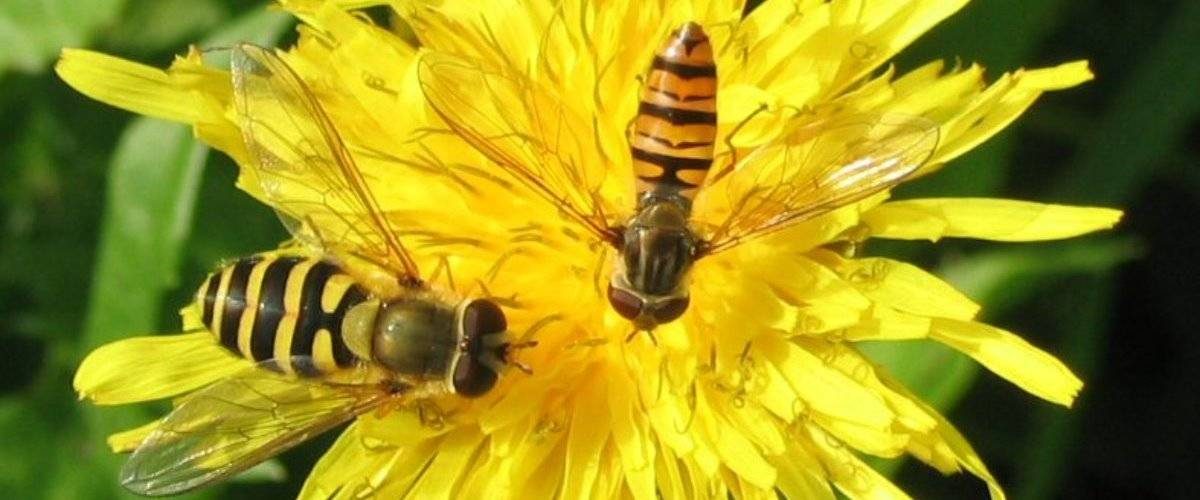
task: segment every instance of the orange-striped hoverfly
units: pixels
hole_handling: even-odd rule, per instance
[[[249,44],[233,48],[234,94],[246,144],[256,162],[255,173],[291,233],[306,251],[296,255],[270,254],[240,259],[213,273],[199,288],[195,300],[204,324],[222,347],[258,364],[189,395],[143,441],[121,469],[121,482],[128,490],[145,495],[177,494],[228,477],[365,412],[439,394],[479,397],[490,391],[507,365],[529,370],[511,358],[515,349],[533,346],[533,342],[511,342],[504,313],[493,300],[478,298],[452,298],[434,291],[423,282],[416,266],[324,110],[295,72],[274,52]]]
[[[712,46],[702,27],[690,22],[673,31],[653,57],[627,141],[637,190],[632,214],[623,216],[604,206],[605,171],[613,161],[597,137],[598,130],[545,85],[540,85],[519,68],[489,66],[448,55],[427,53],[418,73],[427,100],[450,128],[488,158],[619,253],[607,290],[610,305],[642,332],[679,318],[689,306],[686,278],[695,261],[859,201],[899,184],[930,158],[938,141],[938,125],[922,117],[856,113],[799,114],[779,137],[738,157],[734,155],[711,176],[717,137],[717,67]],[[723,221],[698,227],[692,216],[693,203],[723,193],[729,197]],[[539,61],[534,70],[550,74],[554,63]],[[598,96],[579,96],[594,106],[601,106]]]

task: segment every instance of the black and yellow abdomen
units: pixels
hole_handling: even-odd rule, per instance
[[[638,193],[677,194],[690,200],[694,198],[712,163],[717,121],[716,104],[717,74],[711,45],[701,26],[694,23],[688,23],[672,33],[656,54],[646,80],[630,140]]]
[[[321,260],[291,256],[255,256],[241,259],[213,273],[199,289],[196,297],[202,312],[202,320],[219,343],[236,354],[257,362],[272,361],[281,371],[308,376],[327,373],[354,365],[356,358],[347,347],[342,334],[343,319],[351,307],[366,300],[369,296],[351,277],[332,264]]]

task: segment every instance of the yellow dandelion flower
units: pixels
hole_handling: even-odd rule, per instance
[[[932,240],[949,237],[1026,241],[1065,238],[1113,226],[1120,211],[1008,200],[947,198],[888,201],[885,191],[698,261],[691,273],[691,305],[679,320],[657,326],[654,338],[625,341],[631,327],[609,304],[604,292],[617,257],[562,209],[589,202],[604,209],[606,223],[623,223],[633,214],[634,167],[627,134],[654,50],[675,27],[694,21],[708,31],[720,77],[715,154],[719,164],[796,133],[795,125],[854,116],[917,116],[936,124],[937,144],[915,175],[929,174],[1007,126],[1043,92],[1075,86],[1092,78],[1085,61],[1005,74],[986,85],[980,66],[948,67],[937,61],[900,76],[884,64],[892,55],[965,3],[929,1],[766,1],[745,18],[741,0],[673,2],[397,1],[389,3],[421,44],[345,10],[381,2],[294,1],[280,2],[303,21],[297,46],[279,54],[321,105],[390,219],[403,228],[405,244],[435,287],[458,297],[485,294],[503,301],[513,331],[533,331],[540,346],[521,354],[533,374],[508,374],[482,399],[437,396],[418,409],[360,415],[307,478],[301,497],[529,498],[638,497],[835,498],[834,489],[852,498],[905,498],[903,491],[868,466],[861,457],[912,456],[947,474],[965,470],[985,481],[993,498],[1003,498],[1000,486],[954,426],[859,352],[855,342],[930,339],[956,349],[1038,397],[1069,406],[1083,384],[1059,361],[1009,332],[975,321],[979,306],[945,282],[915,266],[884,258],[847,257],[828,248],[873,238]],[[63,79],[85,94],[131,111],[194,125],[197,137],[233,157],[242,168],[238,186],[269,204],[277,199],[264,191],[256,161],[246,145],[228,71],[204,65],[198,50],[180,57],[165,71],[87,51],[67,50],[56,68]],[[185,395],[248,367],[204,332],[132,338],[98,348],[82,363],[74,383],[80,395],[98,404],[123,404]],[[432,65],[421,61],[450,61],[495,72],[440,72],[434,80],[466,87],[453,96],[471,101],[473,117],[524,133],[516,143],[545,146],[524,151],[560,169],[544,180],[552,188],[573,183],[595,189],[554,205],[475,147],[481,139],[447,126],[445,110],[429,106]],[[718,228],[738,206],[738,195],[771,179],[705,187],[724,196],[698,197],[693,221],[699,228]],[[113,450],[130,451],[157,427],[154,423],[110,437]],[[195,306],[184,309],[184,329],[202,327]],[[504,77],[523,83],[504,88]]]

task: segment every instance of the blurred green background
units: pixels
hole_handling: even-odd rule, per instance
[[[945,348],[922,342],[867,347],[876,357],[952,418],[1016,499],[1123,497],[1182,498],[1194,496],[1195,450],[1200,448],[1194,380],[1200,375],[1200,337],[1191,308],[1200,296],[1200,240],[1193,226],[1200,213],[1200,1],[1160,0],[1115,3],[1096,0],[977,0],[901,55],[897,65],[906,70],[932,58],[982,62],[993,77],[1002,71],[1089,58],[1098,79],[1079,88],[1048,94],[1015,126],[933,177],[902,188],[897,196],[991,196],[1124,207],[1129,213],[1116,232],[1045,245],[961,242],[876,244],[868,250],[909,259],[934,270],[986,305],[985,320],[1015,331],[1064,359],[1088,384],[1073,411],[1036,400]],[[136,117],[87,99],[66,87],[50,69],[61,47],[88,47],[162,67],[191,42],[210,47],[244,39],[267,43],[291,39],[293,20],[256,4],[219,0],[9,0],[0,3],[0,324],[0,490],[13,498],[109,498],[122,496],[115,477],[120,460],[103,445],[106,434],[147,420],[163,408],[97,408],[76,402],[70,383],[74,368],[88,350],[119,337],[177,328],[176,312],[204,274],[221,259],[271,247],[284,236],[272,214],[233,188],[235,169],[228,159],[195,143],[184,127]],[[328,443],[326,437],[236,482],[197,497],[286,497],[296,492],[308,468]],[[876,462],[917,498],[982,498],[983,484],[968,475],[944,478],[919,463]]]

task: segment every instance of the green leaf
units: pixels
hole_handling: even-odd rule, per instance
[[[5,464],[0,469],[0,486],[6,494],[14,498],[28,498],[35,495],[38,475],[39,471],[50,465],[49,454],[29,453],[36,444],[44,445],[51,440],[52,431],[37,414],[36,408],[28,402],[11,398],[0,399],[0,427],[6,434],[5,438],[0,440],[0,463]]]
[[[286,29],[296,24],[295,19],[284,12],[259,8],[252,11],[233,20],[205,38],[201,45],[207,48],[214,48],[228,46],[241,41],[251,42],[261,45],[271,45],[283,35]]]
[[[1012,497],[1018,499],[1048,499],[1061,497],[1062,492],[1057,489],[1067,467],[1067,458],[1077,451],[1070,445],[1077,440],[1080,429],[1079,422],[1084,413],[1082,408],[1067,412],[1057,408],[1043,407],[1033,413],[1030,427],[1031,435],[1017,451],[1020,459],[1013,484],[1017,485]],[[1067,339],[1062,358],[1071,360],[1074,368],[1086,380],[1096,369],[1104,348],[1104,326],[1110,319],[1114,288],[1112,272],[1090,276],[1082,283],[1056,299],[1058,313],[1049,319],[1061,326],[1061,334]],[[1087,390],[1085,386],[1081,407],[1087,404]]]
[[[933,59],[944,59],[977,62],[1000,71],[1009,71],[1026,64],[1045,38],[1059,27],[1059,21],[1067,4],[1066,0],[1009,0],[1002,2],[972,2],[904,51],[898,59],[902,67],[912,67]]]
[[[103,122],[82,114],[68,118],[56,112],[55,107],[43,101],[25,96],[22,113],[12,117],[14,121],[24,118],[13,130],[11,141],[0,144],[0,172],[4,173],[0,186],[0,292],[0,316],[6,318],[0,331],[36,337],[48,342],[62,340],[72,342],[78,338],[86,304],[85,293],[92,268],[93,247],[101,198],[95,187],[103,178],[104,157],[112,146],[102,147],[80,141],[73,133],[72,124],[87,120],[97,125]],[[0,377],[7,371],[0,366]]]
[[[38,73],[45,69],[48,63],[57,56],[62,47],[88,45],[94,34],[116,20],[126,0],[9,0],[0,3],[0,48],[0,74],[10,68],[27,73]]]
[[[136,332],[150,331],[156,327],[160,298],[165,291],[178,285],[176,270],[182,245],[188,236],[194,203],[208,149],[194,140],[189,127],[141,117],[129,126],[119,143],[110,168],[108,194],[88,317],[85,328],[85,341],[91,347]]]
[[[141,117],[131,124],[120,139],[110,167],[106,203],[89,308],[84,331],[84,347],[89,349],[118,338],[151,332],[157,328],[164,294],[178,284],[177,270],[182,246],[188,235],[195,199],[208,150],[194,140],[189,127]],[[105,453],[103,441],[108,434],[147,422],[152,417],[139,408],[89,409],[85,410],[87,424],[97,453]],[[115,479],[117,457],[106,454],[92,473]],[[112,494],[122,494],[115,480],[111,481]]]
[[[1094,237],[1047,243],[1033,244],[996,248],[976,253],[970,257],[948,262],[939,269],[939,274],[964,293],[988,305],[986,313],[992,317],[1008,313],[1023,303],[1034,299],[1038,291],[1050,279],[1067,275],[1080,275],[1104,273],[1121,263],[1137,258],[1142,252],[1141,245],[1131,238]]]
[[[270,459],[256,465],[237,475],[230,479],[231,482],[242,483],[281,483],[287,480],[288,476],[287,470],[281,462],[277,459]]]
[[[198,36],[216,27],[228,18],[228,13],[223,5],[215,0],[132,0],[126,14],[105,40],[105,45],[110,45],[122,52],[137,52],[146,53],[167,50],[176,50],[180,46],[193,40]]]
[[[1127,64],[1128,76],[1099,121],[1090,125],[1082,143],[1079,159],[1061,174],[1051,193],[1070,202],[1085,203],[1129,202],[1175,150],[1177,142],[1184,138],[1200,109],[1200,94],[1195,83],[1200,81],[1200,43],[1197,39],[1197,28],[1200,24],[1200,1],[1183,1],[1169,17],[1169,21],[1152,48]],[[1101,75],[1101,77],[1119,78],[1123,75]]]

